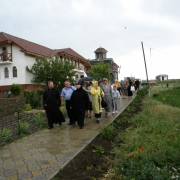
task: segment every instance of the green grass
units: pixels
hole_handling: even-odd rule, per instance
[[[138,114],[127,120],[133,124],[124,132],[117,135],[116,139],[117,143],[120,139],[123,143],[120,147],[115,145],[114,151],[115,155],[115,164],[116,176],[120,176],[124,179],[130,179],[145,180],[149,179],[158,180],[164,180],[173,178],[176,179],[180,179],[180,109],[180,105],[178,101],[180,100],[180,89],[173,89],[165,91],[157,93],[160,95],[153,97],[146,97],[143,102],[143,110]]]
[[[156,93],[152,96],[157,100],[163,102],[165,104],[167,104],[172,106],[179,107],[180,109],[180,87],[175,88],[171,89],[170,89],[159,92],[160,93]]]

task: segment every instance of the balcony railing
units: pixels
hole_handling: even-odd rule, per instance
[[[8,63],[12,63],[12,53],[4,53],[0,54],[0,64]]]

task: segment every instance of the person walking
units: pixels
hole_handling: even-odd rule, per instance
[[[132,82],[130,78],[127,78],[126,84],[127,92],[128,97],[132,96],[133,94],[131,90]]]
[[[60,123],[65,121],[65,119],[62,113],[59,108],[61,104],[61,101],[60,96],[58,90],[54,88],[54,84],[53,81],[49,81],[48,83],[48,87],[45,91],[43,95],[43,106],[46,112],[47,120],[48,118],[48,128],[51,129],[53,128],[53,125],[54,123],[58,123],[60,125],[62,124]]]
[[[88,107],[87,112],[87,117],[90,118],[92,117],[92,95],[91,94],[92,82],[85,82],[84,90],[88,93],[89,99]]]
[[[109,116],[112,111],[112,89],[110,84],[109,83],[107,78],[103,78],[103,81],[101,87],[104,93],[104,101],[105,101],[107,106],[105,107],[106,115],[107,116]]]
[[[73,119],[74,119],[73,123],[74,125],[76,121],[77,122],[80,129],[82,129],[84,127],[85,111],[86,111],[88,107],[89,99],[87,92],[82,88],[82,85],[79,81],[76,86],[76,90],[72,93],[71,100],[72,109],[73,115]]]
[[[98,123],[99,123],[101,118],[102,108],[101,104],[102,98],[104,95],[104,94],[97,81],[93,81],[92,84],[91,92],[92,98],[92,108],[95,115],[96,121]]]
[[[122,94],[122,89],[120,81],[116,80],[115,81],[114,85],[115,85],[120,94],[121,96]]]
[[[73,125],[74,124],[73,117],[71,102],[71,98],[72,94],[76,89],[73,85],[72,87],[70,81],[66,80],[64,83],[64,86],[66,86],[62,89],[61,96],[62,101],[65,101],[66,107],[67,112],[69,120],[69,125]]]
[[[120,94],[118,90],[117,89],[116,85],[113,85],[112,93],[113,103],[113,114],[116,113],[118,113],[118,106],[120,99]]]

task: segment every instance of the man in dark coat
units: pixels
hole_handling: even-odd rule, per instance
[[[58,123],[60,126],[62,121],[63,123],[65,120],[63,115],[59,108],[61,104],[60,95],[58,91],[54,88],[54,84],[53,81],[49,81],[48,83],[48,87],[46,91],[44,92],[43,97],[43,105],[46,112],[46,113],[48,120],[48,128],[51,129],[53,128],[53,124],[56,123]]]
[[[82,88],[82,84],[79,82],[76,86],[77,89],[74,91],[71,97],[71,102],[73,114],[74,124],[75,124],[76,120],[78,124],[80,129],[82,129],[84,126],[85,111],[88,109],[89,99],[87,92]]]

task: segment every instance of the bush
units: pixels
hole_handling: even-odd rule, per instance
[[[19,130],[18,128],[19,132],[20,135],[24,135],[29,134],[29,132],[30,124],[27,122],[20,122],[19,125]]]
[[[13,84],[11,87],[10,92],[11,90],[12,95],[18,96],[18,94],[19,96],[22,90],[21,86],[16,84]]]
[[[24,109],[24,111],[31,111],[32,109],[31,105],[29,104],[25,104]]]
[[[35,115],[33,119],[33,122],[37,127],[42,128],[47,127],[47,123],[45,122],[45,118],[44,118],[42,113],[39,113]]]
[[[36,92],[25,92],[24,95],[26,99],[26,104],[30,104],[32,108],[38,108],[42,107],[42,92],[40,91]]]
[[[97,154],[97,156],[103,156],[105,152],[104,148],[101,146],[96,146],[93,151],[93,152]]]
[[[103,130],[101,134],[104,139],[108,140],[112,140],[114,138],[115,132],[115,128],[111,125],[109,126]]]
[[[8,142],[12,140],[12,135],[13,135],[11,130],[6,128],[4,128],[0,133],[0,141],[4,142]]]

